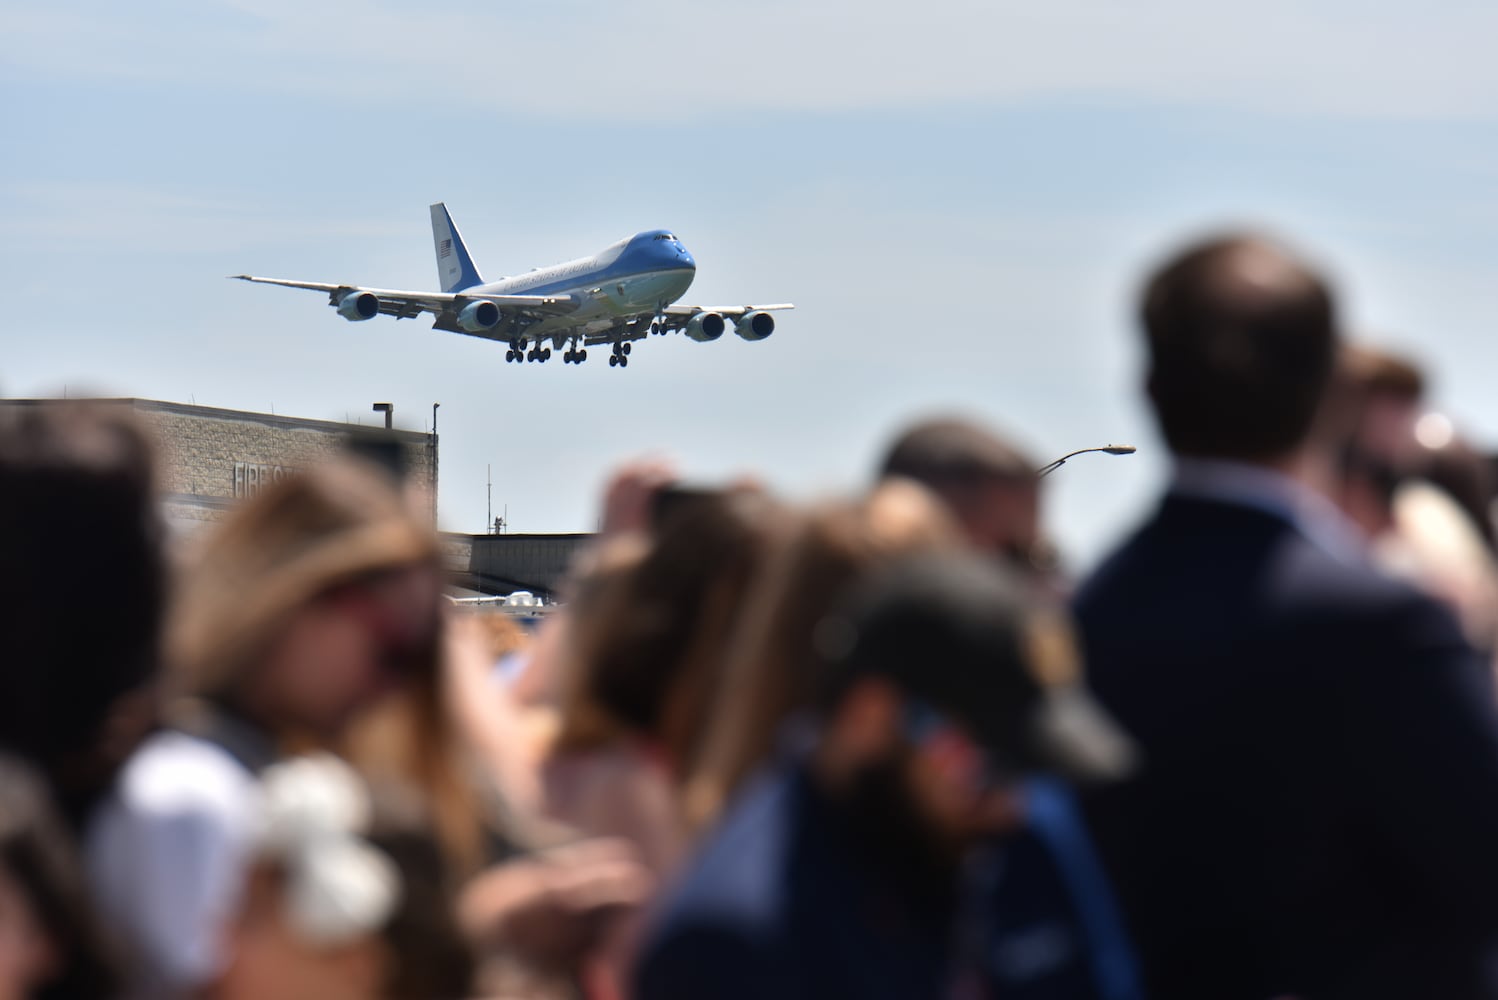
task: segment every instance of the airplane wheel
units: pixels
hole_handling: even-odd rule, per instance
[[[507,350],[505,358],[507,363],[514,361],[515,352],[512,350]]]
[[[523,352],[530,346],[527,338],[521,337],[517,343],[517,350]]]
[[[626,343],[621,346],[621,353],[625,355],[630,354],[632,349],[632,345]]]
[[[611,355],[609,361],[610,366],[614,367],[618,365],[620,360],[618,355]]]
[[[627,356],[621,356],[619,359],[619,363],[620,367],[627,367],[629,360]]]
[[[585,348],[578,353],[577,359],[577,363],[582,363],[586,361],[588,356]]]
[[[552,355],[552,350],[549,348],[543,350],[542,355],[542,361],[549,360]]]

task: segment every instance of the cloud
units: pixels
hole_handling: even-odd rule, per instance
[[[1373,117],[1491,117],[1498,102],[1498,63],[1490,58],[1491,39],[1498,36],[1498,9],[1479,3],[1445,3],[1436,14],[1410,5],[1272,0],[1230,6],[1174,0],[1119,4],[1070,0],[1036,3],[935,0],[929,2],[764,0],[752,5],[655,0],[634,4],[447,4],[431,9],[340,0],[309,5],[291,0],[192,4],[158,3],[63,10],[13,7],[0,15],[4,62],[29,74],[96,77],[367,102],[405,114],[420,107],[534,118],[566,116],[645,124],[660,131],[685,118],[762,111],[844,111],[1062,99]]]

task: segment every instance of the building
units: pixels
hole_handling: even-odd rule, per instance
[[[549,603],[558,599],[560,588],[578,553],[592,541],[594,535],[579,533],[554,533],[550,534],[444,534],[444,547],[452,580],[467,595],[509,595],[519,591],[527,592]]]
[[[234,504],[286,476],[324,460],[350,447],[396,469],[429,498],[435,519],[438,437],[434,434],[152,400],[128,398],[94,401],[130,409],[157,439],[164,516],[174,536],[185,538],[204,525],[221,519]],[[554,600],[574,556],[593,536],[583,534],[443,534],[442,543],[452,591],[459,596],[504,596],[524,590],[549,603]],[[0,399],[0,408],[57,405],[61,401],[45,399]]]
[[[251,496],[270,483],[328,458],[352,445],[371,457],[402,470],[408,479],[426,491],[435,512],[438,436],[432,434],[177,403],[129,398],[98,402],[130,408],[155,434],[158,442],[163,508],[169,526],[178,534],[190,533],[203,522],[218,521],[237,500]],[[57,405],[57,400],[0,399],[0,407]]]

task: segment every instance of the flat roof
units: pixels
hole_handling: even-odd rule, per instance
[[[127,397],[14,398],[0,397],[0,404],[43,405],[77,401],[122,404],[141,411],[168,413],[177,415],[257,423],[280,429],[302,429],[344,433],[352,429],[377,430],[384,431],[383,424],[360,424],[229,409],[195,404]],[[427,432],[392,428],[391,433],[413,443],[423,443],[431,436]]]

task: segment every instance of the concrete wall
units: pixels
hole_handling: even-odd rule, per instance
[[[488,534],[467,536],[444,536],[448,538],[467,537],[470,547],[467,585],[484,593],[507,594],[517,590],[528,590],[539,595],[554,598],[578,551],[594,537],[589,534]]]

